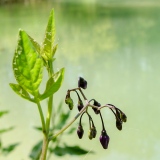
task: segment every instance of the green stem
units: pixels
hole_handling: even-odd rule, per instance
[[[47,132],[46,131],[46,129],[44,117],[41,106],[39,101],[38,100],[37,104],[40,115],[42,126],[43,133]]]
[[[53,102],[53,96],[52,94],[49,98],[48,105],[48,110],[46,120],[46,129],[48,135],[49,133],[50,123],[52,114]],[[52,61],[49,61],[49,68],[48,72],[49,78],[53,76],[54,71],[53,70],[53,65]]]
[[[48,135],[49,132],[50,124],[52,112],[53,99],[53,95],[49,97],[48,106],[48,111],[46,121],[46,129]]]
[[[52,114],[53,102],[53,96],[52,94],[49,98],[48,105],[48,110],[46,120],[46,125],[43,119],[43,123],[42,126],[46,128],[45,129],[43,141],[42,150],[40,158],[40,160],[46,160],[47,155],[47,151],[49,143],[49,137],[50,123]],[[50,79],[53,75],[53,71],[54,73],[53,68],[53,66],[52,61],[49,61],[49,65],[48,74]]]

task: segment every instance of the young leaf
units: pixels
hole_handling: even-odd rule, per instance
[[[9,84],[10,86],[13,90],[13,91],[23,98],[24,98],[32,102],[34,102],[34,100],[30,97],[29,93],[18,84],[9,83],[11,84]]]
[[[0,117],[1,117],[6,114],[10,112],[8,111],[0,111]]]
[[[48,81],[46,87],[46,89],[43,94],[39,97],[40,99],[41,100],[42,100],[50,96],[56,92],[58,91],[62,84],[64,77],[64,68],[62,68],[62,69],[53,75]]]
[[[54,55],[55,51],[55,47],[53,45],[55,37],[55,27],[54,14],[54,10],[52,10],[50,14],[50,15],[47,26],[45,33],[45,37],[43,42],[41,52],[41,56],[46,60],[52,60],[52,58]]]
[[[31,40],[29,36],[22,30],[20,30],[19,33],[19,37],[18,44],[13,60],[13,69],[15,77],[20,86],[26,90],[28,92],[34,96],[38,96],[38,88],[42,80],[42,76],[43,62],[40,56],[37,52],[37,50]]]
[[[38,53],[40,54],[40,46],[33,38],[28,35],[28,36],[30,39],[30,40]]]

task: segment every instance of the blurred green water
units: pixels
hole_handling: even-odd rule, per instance
[[[56,16],[56,31],[57,29],[56,41],[59,45],[56,57],[55,68],[58,69],[64,66],[66,70],[65,80],[62,88],[55,97],[55,104],[65,97],[66,89],[76,87],[78,76],[83,76],[88,82],[88,88],[85,92],[89,99],[94,98],[98,100],[103,104],[108,103],[114,104],[126,112],[128,117],[128,121],[121,132],[117,131],[115,127],[115,120],[112,114],[107,110],[103,111],[106,127],[111,139],[108,150],[103,150],[100,145],[98,139],[90,141],[87,137],[87,125],[84,139],[78,140],[76,133],[71,137],[64,138],[66,143],[79,144],[97,153],[93,155],[88,155],[81,157],[72,157],[66,156],[65,159],[74,159],[86,160],[90,159],[129,160],[157,160],[160,158],[159,154],[160,150],[159,127],[160,123],[158,118],[160,110],[159,105],[160,101],[159,96],[160,86],[159,65],[160,53],[159,55],[160,45],[159,29],[160,27],[160,9],[158,5],[146,6],[104,5],[96,4],[50,3],[45,3],[34,6],[14,5],[0,7],[0,110],[8,109],[12,113],[0,122],[0,126],[16,126],[15,130],[3,137],[6,143],[21,141],[21,145],[17,149],[9,158],[3,158],[8,160],[13,159],[17,160],[22,159],[26,160],[32,145],[42,137],[32,127],[39,124],[39,116],[37,113],[37,108],[32,104],[15,95],[9,87],[7,83],[15,81],[11,68],[12,59],[17,39],[18,29],[22,28],[38,41],[42,41],[45,28],[50,10],[54,7]],[[94,116],[97,121],[98,134],[100,134],[101,129],[99,117]],[[73,116],[76,112],[77,111],[73,111]]]

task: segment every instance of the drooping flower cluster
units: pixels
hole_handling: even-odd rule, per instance
[[[89,129],[88,136],[90,140],[96,137],[97,133],[97,131],[92,118],[90,114],[88,113],[88,109],[90,106],[93,110],[95,114],[100,115],[101,120],[102,124],[102,129],[101,134],[99,138],[99,140],[103,148],[106,149],[108,148],[109,141],[110,139],[106,131],[102,116],[101,111],[101,109],[106,107],[110,109],[113,113],[115,115],[116,121],[116,126],[118,130],[122,130],[122,124],[127,121],[127,116],[118,108],[111,104],[107,104],[102,106],[101,105],[99,102],[94,99],[92,99],[88,101],[83,92],[81,89],[86,89],[87,87],[87,81],[81,77],[79,77],[78,84],[78,88],[75,88],[67,91],[67,96],[66,94],[65,102],[69,107],[70,110],[72,110],[74,106],[73,101],[70,95],[70,92],[74,91],[76,94],[78,98],[78,102],[77,107],[79,112],[76,117],[77,118],[80,116],[79,124],[77,130],[77,134],[80,140],[82,138],[84,134],[84,130],[82,124],[82,118],[84,114],[87,114],[89,121]],[[82,100],[78,92],[78,90],[81,94],[81,95],[86,103],[85,105],[84,105]],[[90,103],[93,102],[93,104]]]

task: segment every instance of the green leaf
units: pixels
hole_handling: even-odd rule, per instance
[[[52,56],[53,57],[55,53],[54,49],[55,51],[55,47],[53,45],[55,37],[55,25],[54,14],[54,10],[52,10],[50,14],[50,15],[47,26],[45,33],[44,41],[43,42],[41,52],[41,56],[46,60],[52,60]]]
[[[10,86],[13,90],[13,91],[23,98],[24,98],[32,102],[34,102],[34,100],[30,97],[29,93],[18,84],[9,83],[11,84],[9,84]]]
[[[54,149],[50,149],[50,152],[54,152],[52,153],[58,156],[63,156],[67,154],[72,155],[83,155],[89,153],[94,153],[92,152],[91,152],[82,148],[81,148],[78,146],[68,146],[66,145],[63,147],[56,146]]]
[[[14,129],[14,127],[10,127],[6,129],[1,129],[0,132],[0,134],[7,132],[13,129]]]
[[[89,153],[94,153],[91,151],[89,151],[79,147],[80,146],[69,146],[65,145],[65,147],[64,147],[67,153],[67,154],[72,155],[83,155]]]
[[[62,68],[62,69],[53,75],[48,81],[46,86],[46,90],[44,92],[39,98],[41,100],[42,100],[52,95],[56,92],[58,91],[62,84],[64,77],[64,68]]]
[[[53,47],[52,52],[52,57],[54,57],[56,51],[58,46],[58,44],[57,44]]]
[[[2,151],[5,155],[7,155],[15,149],[19,144],[20,143],[14,143],[16,144],[12,144],[7,147],[3,148]]]
[[[58,156],[64,156],[66,153],[64,148],[62,147],[56,146],[54,149],[50,148],[50,152],[52,152],[54,154]]]
[[[34,160],[39,160],[40,154],[41,154],[42,144],[44,142],[40,141],[32,148],[30,155],[28,156]]]
[[[13,60],[13,69],[15,77],[19,85],[28,92],[34,96],[38,97],[39,91],[38,89],[42,79],[43,61],[36,49],[35,46],[29,36],[22,30],[20,30],[19,33],[19,37],[18,44]]]
[[[38,42],[36,42],[33,38],[28,35],[28,36],[30,39],[30,40],[38,53],[40,54],[40,44],[39,46]]]
[[[0,111],[0,117],[2,117],[4,115],[9,113],[9,111],[5,110],[7,111]]]

